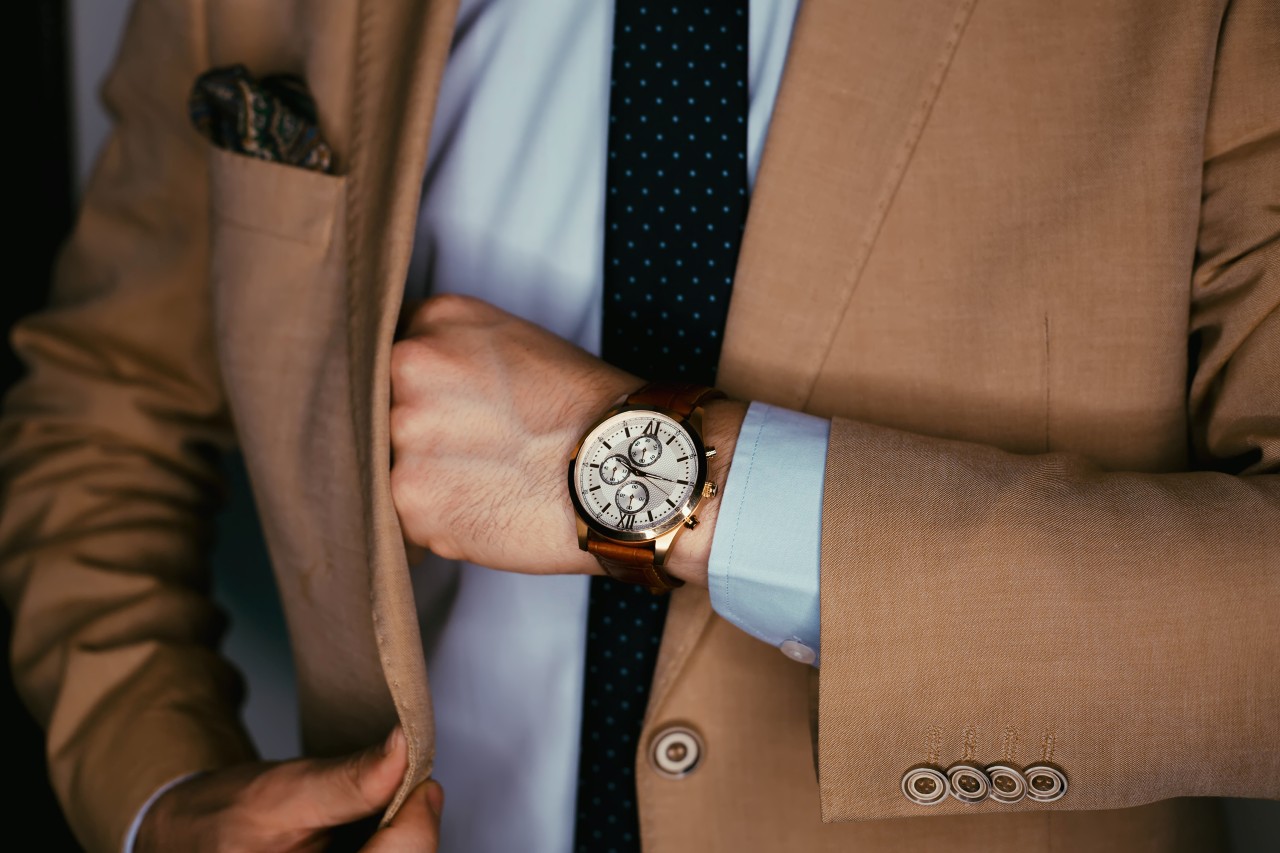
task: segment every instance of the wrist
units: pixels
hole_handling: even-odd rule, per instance
[[[706,588],[708,581],[708,565],[720,504],[719,492],[716,496],[704,499],[699,506],[696,514],[699,522],[696,527],[685,529],[673,545],[664,566],[668,573],[686,583]],[[708,479],[716,483],[720,493],[724,489],[741,426],[748,407],[747,403],[734,400],[715,400],[704,405],[703,438],[705,446],[716,448],[716,455],[710,460]]]

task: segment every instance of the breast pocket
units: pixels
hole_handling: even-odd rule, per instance
[[[334,219],[341,204],[345,188],[345,177],[263,160],[213,148],[210,161],[211,204],[216,236],[218,225],[248,230],[318,248],[326,248],[331,237]]]
[[[348,571],[337,578],[330,566],[344,566],[354,542],[362,541],[358,507],[352,502],[360,483],[351,418],[348,277],[346,239],[346,179],[211,149],[210,155],[210,279],[220,372],[281,593],[291,624],[316,625],[351,619],[354,611],[343,609],[366,585],[363,574]]]
[[[210,154],[210,283],[219,361],[225,387],[247,451],[266,437],[282,433],[282,424],[303,422],[308,409],[318,406],[316,386],[332,384],[332,376],[345,372],[345,334],[348,313],[345,235],[345,178],[215,150]]]

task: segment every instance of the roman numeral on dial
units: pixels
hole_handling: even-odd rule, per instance
[[[635,514],[622,514],[619,524],[619,528],[625,530],[630,530],[634,529],[635,521]]]
[[[647,435],[658,436],[658,422],[655,420],[650,420],[644,430],[644,434]]]

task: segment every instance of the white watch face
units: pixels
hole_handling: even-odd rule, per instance
[[[584,440],[578,455],[574,484],[580,506],[600,525],[609,530],[639,532],[669,528],[672,522],[684,520],[681,511],[694,495],[703,461],[689,432],[676,421],[657,412],[629,410],[609,418],[596,427]]]

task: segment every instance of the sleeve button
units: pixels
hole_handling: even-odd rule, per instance
[[[981,802],[987,798],[989,791],[989,785],[987,777],[978,766],[966,763],[958,763],[949,768],[947,773],[950,783],[950,795],[959,801],[970,804]]]
[[[1026,783],[1022,775],[1011,766],[999,764],[987,766],[986,774],[990,782],[990,798],[998,802],[1008,804],[1016,803],[1022,800],[1026,794]]]
[[[910,801],[918,805],[927,806],[935,805],[945,799],[948,793],[949,785],[947,777],[935,767],[924,765],[909,769],[901,779],[901,788],[905,797]]]
[[[1067,780],[1065,775],[1055,767],[1047,764],[1041,764],[1026,768],[1023,774],[1027,784],[1026,789],[1027,796],[1039,802],[1053,802],[1061,798],[1067,791]]]

